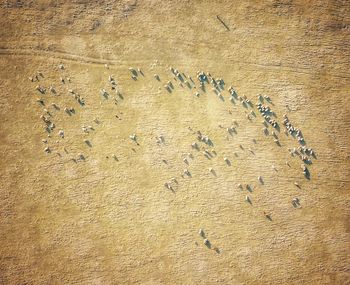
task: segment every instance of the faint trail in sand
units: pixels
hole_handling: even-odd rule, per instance
[[[59,60],[63,60],[76,62],[85,64],[96,65],[103,65],[107,64],[111,66],[118,65],[124,65],[127,63],[125,61],[116,59],[107,59],[90,57],[78,55],[75,54],[57,51],[37,50],[33,49],[11,48],[6,48],[0,47],[0,55],[7,56],[7,55],[22,56],[34,56],[48,58],[53,58]],[[272,69],[277,69],[289,72],[301,74],[314,75],[314,73],[311,68],[302,67],[277,64],[253,62],[240,60],[233,60],[229,60],[234,63],[248,65],[254,67]],[[339,74],[328,73],[327,75],[336,78],[346,79],[350,79],[350,76],[339,75]],[[141,60],[140,62],[145,60]]]
[[[0,55],[4,55],[27,56],[33,56],[58,59],[58,60],[62,60],[73,61],[81,63],[100,65],[108,64],[109,65],[116,65],[121,63],[122,61],[114,59],[101,59],[90,57],[85,56],[81,56],[69,53],[53,51],[40,50],[28,49],[22,49],[4,48],[0,48]]]

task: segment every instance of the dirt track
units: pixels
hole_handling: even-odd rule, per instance
[[[350,65],[349,60],[350,6],[345,1],[282,1],[221,1],[73,1],[58,4],[54,1],[1,1],[0,8],[0,168],[0,284],[350,284],[349,194],[350,186]],[[292,124],[302,130],[306,143],[316,154],[309,166],[310,180],[304,177],[299,156],[292,157],[288,150],[299,146],[297,139],[284,133],[283,116],[286,112]],[[269,95],[272,103],[263,102],[274,111],[281,130],[276,132],[280,146],[275,144],[271,125],[267,137],[263,132],[263,118],[255,106],[258,94]],[[206,92],[201,91],[196,75],[198,70],[209,72],[216,78],[224,78],[225,84],[222,101],[207,84]],[[174,80],[170,66],[192,77],[191,89]],[[246,96],[255,105],[244,108],[238,97],[232,104],[228,88],[233,85],[240,97]],[[48,116],[56,127],[49,138],[40,115]],[[213,147],[197,141],[197,130],[210,137]],[[81,106],[68,91],[71,89],[85,99],[85,105]],[[110,89],[109,74],[114,76],[120,96]],[[143,70],[135,81],[131,77],[130,66]],[[211,244],[211,249],[206,246],[198,232],[201,227]],[[172,182],[173,192],[163,185],[174,176],[179,184]],[[170,93],[163,87],[171,79],[175,89]],[[299,197],[301,208],[293,207],[292,200]],[[203,148],[199,152],[190,146],[195,141]],[[46,87],[45,95],[34,89],[38,85]],[[99,92],[105,88],[110,95],[106,100]],[[35,77],[40,70],[39,82],[31,82],[28,77]],[[225,130],[234,125],[237,132],[231,135]],[[85,134],[81,127],[90,125],[94,128]],[[164,143],[157,143],[156,136],[164,135]],[[64,109],[75,108],[75,114],[68,115]],[[205,148],[212,154],[208,159],[202,154]],[[137,136],[137,144],[129,138],[134,132]],[[57,135],[60,129],[64,130],[64,139]],[[54,86],[56,95],[49,91],[50,84]],[[182,173],[189,169],[191,177]],[[160,82],[153,77],[159,73]],[[44,107],[36,100],[43,99]],[[43,151],[48,146],[52,153]],[[271,222],[263,213],[270,214]],[[252,205],[244,199],[250,197]],[[189,166],[182,160],[187,157]],[[218,14],[227,28],[217,18]]]

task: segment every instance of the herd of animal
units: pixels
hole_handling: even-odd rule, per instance
[[[310,172],[308,166],[316,156],[315,151],[311,148],[306,147],[306,143],[301,130],[293,125],[285,113],[283,117],[283,122],[278,122],[277,117],[272,108],[273,104],[271,98],[266,95],[258,95],[256,104],[252,103],[246,96],[239,96],[237,90],[230,85],[227,89],[229,96],[229,101],[246,109],[245,115],[248,120],[256,119],[261,116],[263,126],[262,131],[263,135],[272,137],[274,142],[281,147],[279,137],[282,133],[297,140],[298,146],[288,150],[291,156],[299,158],[301,163],[301,170],[305,179],[310,179]],[[36,94],[40,97],[36,100],[40,107],[40,116],[46,136],[42,141],[44,145],[44,151],[48,154],[56,153],[61,156],[58,146],[59,139],[63,140],[66,136],[64,130],[56,126],[55,119],[55,114],[63,110],[67,116],[73,117],[78,112],[83,111],[86,102],[80,94],[67,86],[71,81],[70,77],[59,76],[58,84],[66,85],[67,95],[75,100],[65,100],[70,103],[62,107],[56,103],[49,103],[48,97],[62,96],[53,83],[46,87],[42,83],[45,77],[44,72],[38,72],[28,80],[36,84],[35,88]],[[169,71],[172,79],[163,81],[160,75],[154,74],[153,78],[159,83],[163,82],[164,92],[171,94],[177,85],[181,88],[187,88],[196,99],[205,94],[217,96],[219,100],[225,101],[222,94],[225,90],[226,82],[221,78],[214,78],[209,72],[197,71],[196,81],[190,76],[170,66]],[[213,142],[210,137],[199,130],[194,130],[189,126],[190,131],[195,135],[195,139],[188,148],[209,159],[219,156],[213,148]],[[110,86],[100,89],[99,99],[114,100],[115,104],[124,99],[117,82],[113,75],[109,75],[108,80]],[[195,156],[189,151],[187,155],[183,160],[185,167],[178,177],[171,177],[164,183],[164,187],[174,193],[180,179],[193,177],[189,168],[190,162]],[[140,68],[129,67],[130,78],[135,81],[145,76],[144,71]],[[91,118],[91,125],[81,125],[81,131],[86,134],[95,131],[94,124],[99,124],[99,118]],[[244,186],[239,182],[236,187],[243,192],[244,188],[249,192],[245,197],[246,202],[253,206],[250,185]],[[237,134],[238,122],[234,121],[232,126],[227,127],[226,130],[229,135]],[[87,157],[82,153],[78,153],[72,160],[76,162],[85,161]],[[210,241],[205,237],[204,230],[200,228],[199,235],[203,237],[206,247],[211,248]],[[301,208],[300,198],[294,197],[291,202],[294,208]],[[138,144],[138,135],[131,132],[128,138],[134,143]],[[156,144],[163,144],[165,140],[164,135],[160,135],[156,137]],[[57,72],[65,70],[65,66],[61,63],[56,67]],[[268,221],[273,221],[270,213],[262,212]],[[226,155],[223,159],[226,165],[231,166],[231,161]],[[94,147],[89,139],[84,139],[83,143],[90,147]],[[257,180],[260,185],[264,185],[264,178],[258,175]],[[210,174],[217,176],[215,171],[211,166],[208,170]],[[113,159],[118,161],[118,155],[112,154]],[[300,188],[299,182],[294,182],[295,186]],[[283,124],[284,131],[280,130]],[[287,160],[286,165],[291,167]],[[218,128],[224,128],[220,124]],[[65,146],[63,150],[67,153]]]

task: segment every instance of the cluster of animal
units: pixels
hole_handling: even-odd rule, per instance
[[[59,145],[61,140],[52,141],[54,131],[56,130],[56,125],[54,122],[55,114],[63,109],[63,110],[67,115],[72,116],[77,113],[75,107],[69,106],[65,106],[63,107],[53,101],[50,105],[48,102],[49,100],[48,96],[51,95],[57,98],[61,95],[58,91],[59,88],[57,88],[52,85],[45,87],[41,84],[35,86],[35,90],[42,96],[36,100],[41,107],[43,107],[40,117],[44,124],[44,129],[47,134],[47,138],[41,140],[45,145],[44,151],[47,153],[52,153],[54,148],[58,149],[54,145]],[[82,107],[85,105],[85,100],[79,93],[72,89],[67,89],[67,95],[70,96]],[[32,82],[39,82],[43,81],[45,77],[43,72],[37,72],[37,74],[28,78]],[[65,77],[59,76],[59,83],[68,88],[67,84],[71,83],[70,77]],[[85,156],[80,153],[74,158],[71,159],[76,162],[85,160]],[[65,132],[62,128],[57,131],[58,138],[63,139],[65,138]],[[82,126],[83,133],[87,133],[95,129],[91,126]],[[57,70],[62,72],[66,69],[63,64],[59,64]],[[67,147],[63,147],[63,152],[68,153]],[[84,142],[89,145],[89,141],[85,139]],[[55,152],[60,156],[61,156],[61,153]],[[47,110],[51,107],[51,111]]]
[[[197,71],[198,88],[195,81],[189,76],[170,66],[170,72],[173,77],[173,81],[167,81],[164,87],[171,94],[175,89],[176,81],[180,87],[187,87],[190,91],[194,90],[194,95],[199,98],[200,94],[199,89],[205,94],[208,86],[211,85],[213,91],[222,101],[226,101],[222,94],[225,89],[225,81],[221,78],[214,78],[209,72]],[[311,158],[316,158],[314,150],[306,147],[304,138],[300,129],[294,127],[286,115],[284,115],[283,125],[287,128],[285,133],[297,138],[300,145],[298,148],[289,149],[292,156],[299,156],[302,161],[301,168],[304,176],[310,180],[310,172],[306,165],[312,163]],[[263,134],[269,135],[269,125],[274,129],[271,132],[277,145],[281,146],[278,138],[279,126],[276,120],[276,116],[269,105],[273,102],[268,95],[258,95],[258,101],[255,105],[263,119]],[[193,150],[200,151],[206,158],[210,160],[218,155],[212,147],[213,143],[212,139],[200,131],[195,131],[189,128],[197,139],[188,147]],[[43,108],[43,113],[40,117],[44,123],[44,127],[49,139],[57,126],[53,121],[54,116],[48,109],[44,97],[47,93],[47,88],[41,85],[36,85],[35,90],[42,96],[36,100]],[[245,109],[250,110],[246,115],[249,121],[257,117],[254,111],[254,106],[250,100],[245,96],[239,96],[235,88],[231,86],[227,89],[230,96],[229,100],[234,104],[239,100]],[[120,89],[113,75],[109,75],[108,80],[109,86],[106,91],[103,87],[100,91],[101,96],[107,100],[111,97],[110,92],[115,92],[116,96],[113,99],[115,104],[124,99],[120,91]],[[190,151],[183,161],[187,166],[180,175],[183,178],[191,178],[192,175],[189,169],[190,161],[194,157]],[[173,192],[178,188],[179,181],[175,176],[164,183],[165,188]],[[72,96],[82,108],[86,104],[84,98],[72,89],[68,89],[68,94]],[[140,76],[145,77],[144,72],[139,68],[130,67],[131,78],[136,81]],[[44,77],[43,72],[38,72],[35,76],[29,78],[31,82],[40,82]],[[228,134],[231,135],[237,134],[237,121],[234,124],[226,128]],[[83,125],[81,129],[87,135],[96,129],[91,125]],[[65,106],[64,110],[70,117],[76,113],[75,107]],[[47,145],[43,150],[47,153],[53,152],[47,139],[43,139],[43,143]],[[300,208],[301,204],[299,198],[295,197],[291,202],[295,208]],[[75,162],[82,161],[86,159],[84,154],[79,153],[76,158],[72,158]],[[138,144],[138,136],[133,132],[129,137],[132,142]],[[156,143],[159,145],[164,143],[165,139],[163,135],[156,137]],[[71,81],[69,77],[64,78],[60,76],[60,81],[63,85]],[[57,95],[57,90],[51,85],[48,89],[53,96]],[[61,107],[55,103],[51,104],[54,112],[60,111]],[[252,198],[249,194],[245,196],[245,201],[253,206]],[[59,138],[64,139],[65,135],[64,129],[59,129],[58,134]],[[231,160],[225,156],[223,158],[224,162],[227,166],[231,166]],[[260,185],[264,185],[264,180],[262,176],[258,176],[257,180]],[[84,143],[91,148],[93,143],[88,139],[84,139]],[[154,79],[159,82],[163,82],[158,74],[154,74]],[[272,221],[271,215],[263,211],[264,216],[269,220]],[[210,166],[209,171],[212,175],[216,176],[215,170]],[[207,247],[211,247],[209,240],[205,238],[204,243]],[[248,192],[252,192],[251,186],[247,184],[245,188]],[[65,70],[64,64],[59,64],[58,70]],[[245,189],[240,183],[236,186],[241,190]],[[99,119],[93,119],[94,124],[99,124]],[[111,156],[117,161],[119,161],[115,153]],[[200,235],[204,237],[204,231],[200,230]],[[295,185],[300,188],[299,183],[294,182]],[[221,124],[219,128],[224,128]],[[241,144],[240,149],[244,149]],[[66,147],[63,151],[67,152]],[[290,166],[288,162],[285,163]]]
[[[213,246],[209,239],[207,237],[203,229],[199,229],[198,233],[199,235],[203,240],[203,244],[209,249],[216,251],[218,253],[220,253],[220,249],[217,247]]]

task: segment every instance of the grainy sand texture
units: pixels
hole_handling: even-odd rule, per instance
[[[350,1],[322,0],[280,0],[258,1],[206,0],[54,1],[46,0],[30,1],[0,0],[0,285],[135,284],[238,284],[256,285],[275,284],[350,284],[350,59]]]

